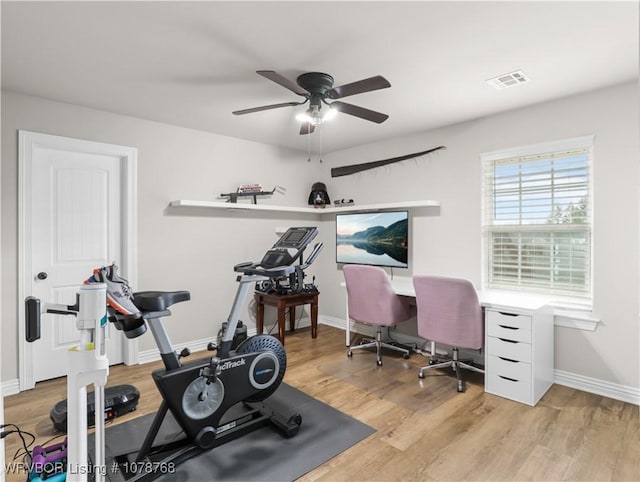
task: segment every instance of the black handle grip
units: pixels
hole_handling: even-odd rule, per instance
[[[40,300],[32,296],[30,296],[25,299],[25,312],[26,334],[26,341],[33,342],[41,338],[41,323],[40,319],[41,315],[40,306]]]

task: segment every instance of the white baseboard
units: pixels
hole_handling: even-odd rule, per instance
[[[554,383],[576,389],[633,404],[640,405],[640,388],[636,388],[613,383],[560,370],[554,370]]]
[[[344,319],[340,318],[332,317],[324,315],[318,315],[318,324],[322,324],[334,327],[340,329],[345,330],[345,323]]]
[[[14,379],[10,380],[2,382],[1,390],[3,398],[4,397],[17,394],[20,392],[20,385],[18,379]]]

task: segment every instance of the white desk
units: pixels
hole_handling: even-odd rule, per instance
[[[480,304],[486,309],[526,314],[544,309],[554,300],[550,296],[515,293],[491,290],[482,290],[478,292]],[[395,292],[400,295],[415,298],[415,293],[412,278],[404,277],[394,277],[391,282]],[[346,345],[350,344],[350,323],[346,323]],[[348,322],[348,303],[346,308],[347,320]],[[345,287],[345,283],[342,281],[341,286]]]
[[[480,304],[485,308],[485,391],[500,396],[534,406],[553,383],[554,349],[554,336],[553,311],[549,305],[552,300],[549,296],[512,293],[488,290],[478,292]],[[412,278],[397,277],[392,280],[392,284],[397,294],[410,297],[415,297]],[[346,303],[346,344],[350,345],[350,320]]]

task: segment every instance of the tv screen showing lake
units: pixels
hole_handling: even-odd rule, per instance
[[[364,213],[336,215],[336,259],[337,263],[356,264],[365,264],[394,267],[408,267],[408,214],[405,210],[398,212]]]

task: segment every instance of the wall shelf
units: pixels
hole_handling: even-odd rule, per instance
[[[428,207],[440,207],[440,202],[431,200],[409,201],[363,205],[352,205],[341,207],[332,207],[320,208],[306,207],[284,206],[261,204],[239,203],[233,203],[214,201],[175,200],[170,202],[170,206],[174,207],[197,208],[221,210],[260,211],[283,212],[314,214],[319,215],[351,212],[368,211],[379,211],[395,209],[402,209]]]

